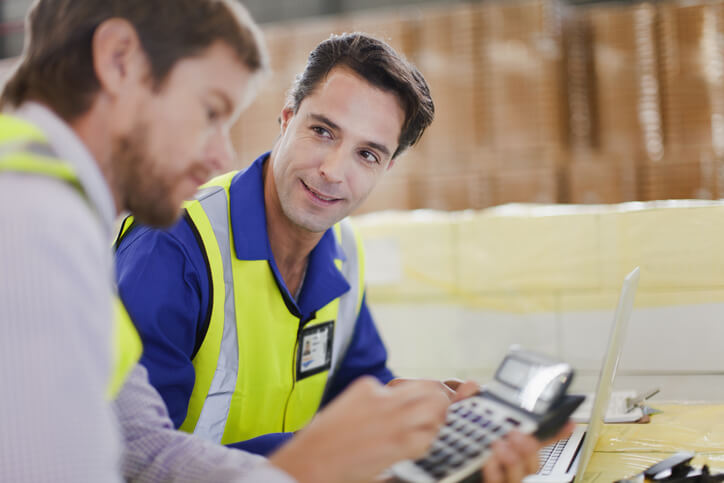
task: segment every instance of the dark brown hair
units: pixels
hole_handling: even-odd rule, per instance
[[[26,38],[22,60],[3,90],[0,106],[17,106],[28,100],[36,100],[47,105],[66,121],[70,121],[88,110],[100,86],[94,71],[92,55],[92,39],[97,27],[110,18],[123,18],[133,25],[149,61],[151,82],[154,88],[160,88],[170,71],[179,60],[197,55],[217,41],[222,41],[232,48],[239,60],[253,72],[267,69],[268,60],[258,29],[244,8],[235,0],[37,0],[31,9],[26,20]]]
[[[397,95],[405,112],[405,120],[398,141],[398,147],[394,153],[393,158],[417,142],[434,117],[434,106],[427,83],[418,69],[393,50],[388,44],[363,33],[356,32],[342,35],[334,35],[319,44],[309,55],[305,69],[295,80],[289,94],[288,103],[296,114],[303,100],[312,92],[334,67],[343,66],[349,68],[372,85]]]

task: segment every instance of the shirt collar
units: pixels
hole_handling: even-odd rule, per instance
[[[259,260],[272,259],[271,250],[267,234],[264,195],[263,165],[270,153],[265,153],[254,161],[249,167],[241,171],[233,178],[229,188],[230,206],[230,214],[234,245],[237,258],[241,260]]]
[[[237,258],[241,260],[268,260],[278,284],[282,290],[287,290],[281,278],[271,251],[266,224],[264,193],[264,180],[263,176],[264,164],[270,157],[268,152],[259,157],[247,168],[236,175],[231,182],[229,191],[230,201],[230,214],[234,244]],[[310,254],[305,278],[297,305],[303,315],[322,307],[350,289],[350,286],[336,265],[336,260],[344,261],[346,257],[334,234],[334,230],[330,227],[323,235]],[[292,298],[288,291],[286,295]]]
[[[45,135],[48,142],[59,158],[72,165],[87,197],[97,212],[109,239],[113,236],[116,209],[110,189],[95,160],[85,145],[69,125],[50,109],[40,103],[30,101],[23,103],[12,115],[31,123],[40,129]]]

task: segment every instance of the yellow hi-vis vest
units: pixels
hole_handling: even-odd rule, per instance
[[[336,260],[337,266],[351,287],[349,291],[317,311],[315,317],[304,324],[304,329],[334,320],[331,369],[297,380],[297,355],[301,325],[299,318],[289,312],[267,260],[239,260],[234,249],[229,211],[229,188],[235,171],[214,179],[202,187],[194,200],[186,203],[187,214],[203,245],[211,281],[210,301],[211,313],[206,335],[192,361],[196,376],[185,419],[180,429],[224,445],[269,433],[296,431],[308,423],[318,409],[328,382],[339,367],[352,338],[363,295],[363,254],[360,244],[347,219],[335,226],[333,232],[345,255],[346,261]],[[133,224],[133,219],[127,218],[121,230],[121,238]]]
[[[57,178],[70,184],[85,198],[85,194],[72,166],[57,157],[40,130],[32,124],[11,116],[0,114],[0,172],[17,172]],[[142,351],[140,338],[119,298],[114,296],[114,321],[112,350],[113,372],[107,388],[107,396],[111,399],[116,396],[129,372],[140,358]]]

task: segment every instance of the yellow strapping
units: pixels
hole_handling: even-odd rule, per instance
[[[186,208],[191,218],[204,239],[205,247],[201,247],[206,251],[213,280],[213,300],[209,301],[214,311],[211,315],[207,332],[201,347],[192,361],[194,367],[196,380],[189,401],[186,417],[179,429],[192,433],[196,426],[213,378],[219,356],[224,323],[224,316],[223,312],[225,296],[225,291],[219,289],[224,287],[222,259],[218,244],[215,240],[213,229],[200,203],[196,201],[186,203]]]
[[[113,399],[117,395],[124,383],[128,374],[132,369],[140,358],[142,354],[142,343],[140,337],[133,324],[124,306],[118,297],[114,295],[114,311],[115,321],[113,329],[112,358],[114,369],[112,373],[110,382],[107,388],[107,395],[108,399]]]
[[[14,152],[0,157],[0,171],[11,171],[43,175],[58,178],[71,184],[78,189],[81,188],[73,169],[68,163],[60,162],[54,158],[47,157],[36,154],[23,152]]]
[[[0,115],[0,143],[15,142],[46,142],[45,137],[40,129],[30,123],[17,119],[11,117],[7,115]]]

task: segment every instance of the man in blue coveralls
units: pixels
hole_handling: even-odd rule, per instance
[[[364,288],[364,261],[360,242],[345,218],[364,201],[395,159],[418,140],[433,118],[434,108],[427,84],[419,71],[384,43],[363,34],[345,34],[321,42],[310,55],[304,72],[297,78],[280,116],[281,132],[271,152],[261,155],[249,168],[212,179],[185,208],[183,219],[166,232],[137,225],[132,218],[125,219],[117,245],[117,271],[120,294],[144,341],[143,363],[148,369],[151,381],[163,397],[176,427],[214,441],[266,455],[308,423],[317,411],[359,376],[370,375],[387,384],[395,378],[386,365],[386,351],[367,307]],[[528,436],[507,448],[515,457],[501,459],[497,467],[489,468],[491,481],[535,471],[537,445]],[[454,398],[456,385],[440,383],[440,389]]]

